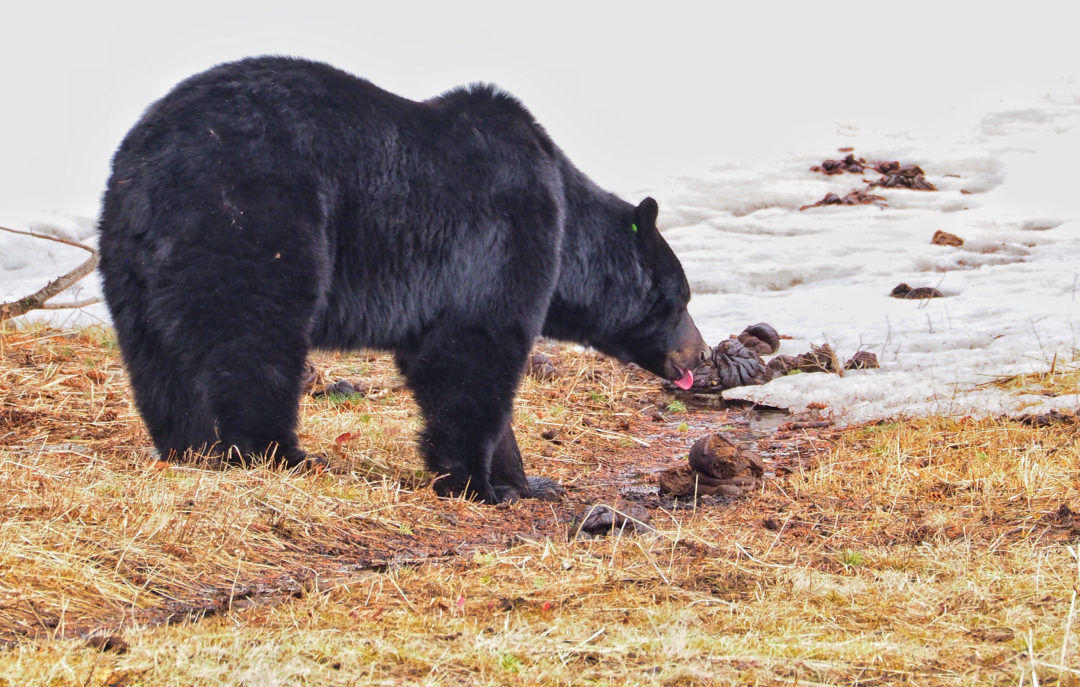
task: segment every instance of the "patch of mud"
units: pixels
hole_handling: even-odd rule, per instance
[[[709,394],[679,395],[689,407],[683,417],[683,437],[674,440],[668,431],[650,436],[652,454],[618,475],[619,495],[623,500],[649,508],[679,510],[730,505],[747,494],[767,487],[768,482],[812,468],[819,454],[831,447],[832,422],[821,417],[821,409],[816,407],[796,415],[786,409],[759,405],[736,399],[728,400]],[[754,455],[755,483],[751,489],[727,490],[705,488],[696,492],[697,497],[664,493],[660,486],[662,474],[675,469],[692,470],[688,463],[693,446],[704,438],[719,433],[743,455]],[[666,458],[657,454],[667,450]]]

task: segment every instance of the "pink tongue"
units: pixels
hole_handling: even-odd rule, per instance
[[[690,389],[694,380],[692,372],[689,369],[685,370],[683,375],[680,379],[675,381],[674,384],[681,389],[686,390]]]

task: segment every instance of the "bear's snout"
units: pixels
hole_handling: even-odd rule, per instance
[[[687,371],[692,371],[704,363],[711,351],[689,314],[684,310],[673,333],[672,339],[673,343],[668,353],[666,376],[673,381],[683,378]]]

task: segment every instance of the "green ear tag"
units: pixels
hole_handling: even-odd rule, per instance
[[[632,232],[637,233],[638,231],[636,224],[631,224],[631,228]]]

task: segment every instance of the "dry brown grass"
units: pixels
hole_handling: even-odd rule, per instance
[[[1078,393],[1080,389],[1080,350],[1074,351],[1073,360],[1069,362],[1060,361],[1056,355],[1050,362],[1049,368],[1045,371],[1032,373],[1001,376],[987,383],[1015,394],[1036,397],[1052,397]]]
[[[530,470],[557,477],[572,489],[563,503],[491,507],[434,498],[411,442],[419,424],[409,394],[392,386],[363,398],[303,401],[303,443],[333,456],[335,470],[321,475],[154,464],[108,330],[30,330],[0,335],[0,642],[0,685],[383,684],[727,684],[731,683],[868,684],[1076,684],[1080,675],[1075,623],[1080,582],[1080,430],[1073,419],[1038,428],[1006,420],[937,418],[870,425],[839,431],[790,431],[761,437],[758,445],[779,475],[746,499],[672,507],[647,491],[657,471],[680,460],[694,439],[713,429],[746,432],[743,410],[673,406],[646,376],[585,353],[547,346],[562,371],[552,382],[525,380],[515,420]],[[589,506],[630,498],[650,509],[656,533],[574,539],[575,522]],[[388,379],[395,373],[385,356],[321,356],[324,377]],[[94,635],[117,637],[112,651],[87,645]]]

